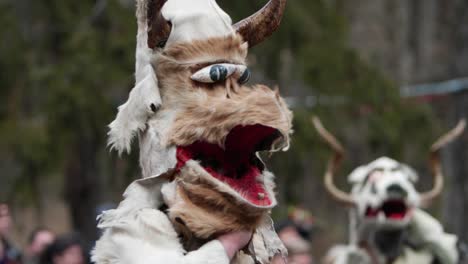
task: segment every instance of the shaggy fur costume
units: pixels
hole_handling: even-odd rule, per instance
[[[97,241],[96,246],[92,253],[92,260],[97,263],[191,263],[211,263],[215,264],[225,263],[269,263],[273,255],[283,253],[284,249],[282,244],[275,234],[271,219],[267,217],[261,219],[250,243],[247,251],[239,251],[231,262],[227,257],[223,247],[217,240],[195,238],[191,229],[200,228],[200,232],[209,230],[205,237],[212,235],[213,226],[207,225],[210,224],[225,229],[221,221],[204,210],[197,208],[193,210],[193,202],[182,197],[178,190],[178,185],[167,177],[161,176],[137,180],[128,187],[124,194],[125,199],[121,203],[117,209],[107,211],[100,216],[100,222],[98,227],[105,230],[101,238]],[[157,210],[165,204],[171,209]],[[192,203],[187,207],[183,204]],[[206,220],[210,223],[202,222]],[[230,224],[234,226],[239,224]]]
[[[384,264],[389,262],[397,264],[411,263],[428,264],[434,263],[455,264],[458,260],[457,244],[458,238],[454,235],[444,232],[442,225],[433,217],[419,208],[420,194],[416,190],[414,185],[418,178],[417,173],[407,165],[386,157],[381,157],[371,163],[358,167],[348,176],[349,182],[353,185],[352,192],[356,205],[350,209],[350,245],[333,247],[328,254],[326,263],[345,264],[361,263],[366,264]],[[388,201],[399,201],[406,208],[402,211],[392,211],[385,212],[384,205]],[[397,189],[397,193],[388,190]]]
[[[286,250],[274,231],[270,211],[276,204],[273,176],[265,167],[257,152],[287,149],[291,132],[292,114],[277,91],[262,85],[249,86],[242,84],[237,74],[212,83],[203,83],[192,80],[191,76],[203,68],[219,64],[230,64],[246,69],[247,43],[233,28],[229,16],[221,10],[214,0],[137,0],[138,31],[136,57],[136,83],[126,103],[120,107],[116,118],[109,126],[109,146],[120,153],[129,152],[132,139],[138,135],[140,150],[140,163],[143,179],[134,181],[127,189],[118,208],[104,212],[100,217],[98,227],[104,230],[92,253],[92,260],[98,264],[117,263],[218,263],[269,263],[274,256],[279,254],[285,256]],[[251,229],[253,236],[248,246],[238,252],[232,260],[228,259],[224,248],[216,238],[222,233]],[[153,30],[155,25],[149,18],[159,16],[171,24],[171,32],[164,47],[151,37],[162,32]],[[162,10],[147,10],[162,4]]]

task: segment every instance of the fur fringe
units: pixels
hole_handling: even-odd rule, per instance
[[[108,133],[108,144],[111,150],[116,149],[120,155],[123,151],[130,152],[132,140],[139,130],[140,131],[145,129],[148,118],[156,112],[160,108],[161,100],[157,86],[157,79],[150,64],[146,68],[147,74],[146,78],[144,79],[133,88],[126,103],[119,107],[119,111],[116,118],[109,126],[110,130]]]

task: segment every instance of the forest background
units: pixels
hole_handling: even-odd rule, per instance
[[[322,184],[322,177],[329,151],[311,126],[310,117],[317,114],[342,142],[349,153],[338,178],[338,185],[347,191],[346,175],[355,167],[384,155],[408,163],[420,173],[419,191],[427,189],[433,184],[427,165],[429,146],[435,138],[468,114],[468,87],[462,78],[468,77],[468,2],[463,0],[290,0],[281,27],[269,40],[251,50],[249,61],[254,71],[251,83],[258,82],[279,86],[294,112],[294,133],[290,151],[273,155],[266,163],[277,177],[279,205],[273,213],[277,220],[285,218],[290,205],[300,205],[313,213],[318,232],[315,236],[314,251],[319,255],[333,242],[346,241],[346,211],[329,198]],[[89,242],[97,237],[95,217],[100,210],[117,205],[127,184],[140,176],[138,165],[138,151],[119,157],[106,148],[107,125],[114,119],[117,107],[125,101],[133,84],[136,25],[133,0],[87,0],[75,1],[53,0],[0,0],[0,201],[9,202],[14,214],[16,238],[23,244],[28,233],[37,226],[47,226],[60,233],[78,229]],[[444,193],[429,210],[452,232],[468,241],[468,161],[468,133],[443,151],[446,184]],[[217,0],[236,22],[259,9],[266,1],[239,1]],[[459,87],[436,94],[430,91],[420,96],[409,96],[401,91],[415,91],[422,83],[432,83],[436,87]],[[459,82],[439,83],[459,78]]]

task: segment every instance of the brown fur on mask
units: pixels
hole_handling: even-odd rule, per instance
[[[220,234],[233,231],[248,230],[254,230],[269,210],[254,208],[237,200],[232,196],[226,192],[221,183],[216,184],[214,180],[207,180],[211,176],[204,172],[200,171],[194,166],[193,162],[185,167],[176,175],[173,196],[165,195],[165,200],[169,207],[168,212],[171,220],[185,237],[189,237],[193,235],[197,238],[202,239],[208,239]],[[272,185],[272,182],[266,183]]]
[[[239,84],[232,77],[223,82],[211,84],[201,83],[191,80],[191,75],[203,67],[217,63],[245,64],[247,46],[240,36],[229,36],[222,38],[218,38],[174,44],[165,48],[155,59],[154,64],[163,104],[160,112],[169,111],[173,120],[168,126],[168,132],[162,136],[162,142],[169,146],[185,146],[200,141],[216,144],[222,147],[227,136],[234,127],[259,124],[277,129],[282,135],[283,143],[288,144],[292,123],[292,114],[278,92],[263,85],[248,86]],[[186,163],[175,175],[176,190],[172,201],[166,201],[169,207],[168,215],[180,233],[184,234],[185,240],[192,235],[199,239],[208,239],[223,233],[239,230],[254,230],[270,210],[253,206],[240,200],[238,196],[232,194],[230,187],[226,184],[218,182],[200,166],[196,166]],[[265,188],[273,195],[273,180],[267,177]]]
[[[199,69],[208,65],[218,62],[245,64],[245,60],[247,48],[240,36],[230,36],[225,38],[218,38],[182,44],[172,45],[157,58],[156,71],[159,81],[163,103],[163,108],[174,109],[177,113],[168,138],[164,139],[168,145],[184,146],[199,140],[211,143],[216,143],[222,146],[227,135],[235,126],[260,124],[278,129],[283,136],[283,142],[288,143],[291,128],[292,114],[278,92],[263,85],[255,85],[251,87],[237,84],[237,81],[230,78],[223,82],[212,84],[199,83],[190,79],[191,75]]]

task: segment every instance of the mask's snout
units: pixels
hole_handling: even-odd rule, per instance
[[[389,198],[392,199],[406,199],[408,195],[408,192],[400,185],[395,183],[390,185],[386,188],[386,193]]]

